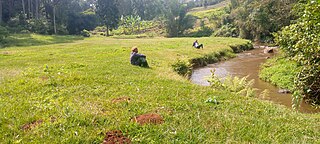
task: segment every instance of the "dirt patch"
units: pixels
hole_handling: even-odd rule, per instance
[[[128,97],[118,97],[120,98],[116,98],[112,100],[112,103],[127,102],[129,102],[131,99]]]
[[[131,142],[132,141],[128,138],[124,136],[123,136],[122,132],[118,130],[113,130],[115,131],[111,131],[107,132],[103,142],[103,144],[130,144]]]
[[[164,121],[162,117],[160,115],[156,114],[142,114],[144,115],[137,116],[131,119],[133,120],[130,121],[136,122],[142,125],[145,124],[162,124]]]
[[[46,76],[42,76],[39,78],[43,81],[45,81],[49,79],[50,78]]]
[[[51,124],[52,123],[56,122],[58,118],[54,116],[51,116],[50,119]]]
[[[1,53],[4,55],[9,55],[11,53],[4,51],[6,52]]]
[[[30,130],[43,123],[45,121],[41,120],[38,120],[34,121],[30,123],[26,124],[22,126],[22,129],[26,131],[26,130]]]

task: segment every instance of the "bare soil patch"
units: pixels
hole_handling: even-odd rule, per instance
[[[164,120],[159,114],[142,114],[144,115],[137,116],[133,118],[132,119],[133,122],[136,122],[142,125],[147,124],[161,124],[165,121]]]
[[[122,132],[118,130],[113,130],[115,131],[111,131],[107,132],[103,142],[103,144],[130,144],[131,142],[132,141],[128,138],[124,136],[123,136]]]
[[[26,131],[26,130],[30,130],[36,127],[44,122],[44,121],[40,119],[41,120],[37,120],[30,123],[26,124],[22,126],[22,129]]]
[[[46,76],[42,76],[39,78],[43,81],[45,81],[49,79],[50,78]]]

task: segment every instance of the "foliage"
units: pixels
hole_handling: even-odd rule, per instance
[[[249,81],[248,82],[247,77],[249,76],[241,78],[237,77],[228,76],[224,79],[222,79],[218,78],[215,74],[215,70],[212,70],[211,72],[211,76],[208,80],[209,83],[212,88],[217,89],[228,91],[237,95],[239,95],[249,97],[254,97],[256,89],[252,87],[254,83],[254,81],[253,79]]]
[[[222,16],[226,13],[223,7],[225,7],[225,5],[220,5],[222,6],[217,6],[216,8],[208,9],[193,9],[188,12],[188,15],[194,16],[196,20],[195,23],[194,27],[192,29],[188,29],[185,33],[186,36],[200,37],[203,36],[211,36],[214,31],[215,28],[218,27],[218,22],[221,17]]]
[[[319,11],[320,7],[320,3],[316,1],[312,0],[305,4],[305,9],[300,13],[300,17],[296,23],[286,27],[278,34],[276,34],[277,39],[276,40],[280,47],[285,53],[288,56],[298,63],[298,65],[303,67],[298,73],[294,83],[296,92],[294,95],[294,104],[295,106],[299,105],[302,98],[306,98],[311,103],[318,105],[320,104],[320,66],[320,55],[319,57],[320,49],[320,23],[319,25],[320,17],[320,13]]]
[[[90,37],[90,32],[87,30],[85,29],[81,31],[81,35],[85,37]]]
[[[229,37],[237,37],[239,34],[238,30],[233,24],[227,23],[226,25],[222,25],[222,27],[221,27],[216,31],[214,35],[216,36]]]
[[[86,12],[84,13],[79,13],[81,14],[73,13],[69,14],[68,19],[67,25],[67,29],[69,32],[69,34],[79,34],[85,29],[90,31],[94,29],[98,24],[98,19],[94,12]]]
[[[42,34],[49,34],[52,29],[50,26],[50,22],[46,19],[31,19],[27,21],[29,29],[28,30],[35,33]]]
[[[66,27],[67,23],[71,21],[77,21],[77,19],[70,19],[75,17],[69,17],[70,14],[73,14],[77,15],[89,9],[93,8],[94,0],[19,0],[21,1],[15,0],[1,0],[3,4],[3,9],[0,10],[4,12],[3,13],[2,17],[4,25],[9,27],[8,29],[12,32],[29,31],[33,33],[48,34],[54,34],[55,32],[59,32],[56,34],[68,34]],[[80,29],[77,34],[80,34]]]
[[[4,27],[0,26],[0,45],[4,40],[5,38],[9,36],[9,34],[8,30]]]
[[[254,48],[251,41],[249,41],[245,44],[239,45],[229,45],[231,49],[232,49],[234,53],[239,53],[244,51],[251,50]]]
[[[269,60],[265,63],[261,65],[261,69],[259,73],[259,78],[263,80],[271,83],[283,89],[287,89],[293,92],[294,90],[294,81],[295,77],[300,70],[302,68],[299,68],[296,62],[289,60],[282,56],[274,58],[273,58]]]
[[[235,36],[234,34],[242,38],[249,39],[257,41],[266,42],[272,42],[273,37],[271,33],[276,32],[284,26],[289,25],[291,21],[295,19],[295,14],[291,12],[293,8],[294,4],[296,4],[298,0],[279,1],[269,0],[231,0],[230,9],[224,9],[228,12],[225,16],[221,17],[221,24],[218,24],[221,30],[229,32],[231,36]],[[235,25],[236,30],[232,29]]]
[[[166,17],[166,26],[167,36],[170,37],[174,37],[181,36],[185,30],[186,30],[193,27],[194,19],[189,14],[187,17],[187,7],[184,5],[180,4],[178,0],[174,0],[170,1],[167,1],[166,6],[165,19]]]
[[[189,63],[184,61],[178,60],[178,61],[171,65],[174,71],[178,73],[180,75],[187,77],[191,75],[192,71],[192,65]]]
[[[197,30],[187,31],[189,30],[185,31],[186,32],[182,35],[184,36],[193,37],[208,37],[212,35],[213,31],[210,27],[205,26],[201,27],[201,28]]]
[[[117,5],[116,0],[98,0],[97,3],[97,8],[96,12],[99,16],[102,21],[103,25],[105,25],[107,28],[107,36],[109,36],[109,30],[115,29],[118,25],[118,23],[120,19],[118,7],[115,5]]]
[[[140,30],[140,28],[142,24],[141,17],[139,16],[135,16],[131,15],[129,16],[121,16],[120,22],[120,26],[122,26],[124,30],[124,33],[127,34],[134,34],[135,30],[136,29]]]

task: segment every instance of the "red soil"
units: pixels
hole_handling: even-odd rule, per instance
[[[156,114],[144,114],[133,118],[132,121],[136,122],[142,125],[145,124],[162,124],[164,121],[162,117],[160,115]]]
[[[38,121],[34,121],[30,123],[23,125],[22,128],[24,130],[30,130],[39,125],[43,123],[43,120],[36,120]]]
[[[113,130],[115,131],[110,131],[106,133],[105,140],[104,138],[103,144],[130,144],[131,142],[132,141],[128,138],[124,136],[123,136],[122,132],[118,130]]]

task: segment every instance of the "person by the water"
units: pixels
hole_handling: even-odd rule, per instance
[[[194,47],[198,49],[202,48],[203,50],[203,44],[199,44],[197,40],[193,43],[193,47]]]
[[[146,56],[142,54],[140,54],[138,53],[138,49],[135,45],[131,50],[130,61],[132,65],[135,65],[143,67],[149,67],[148,62],[147,64]]]

